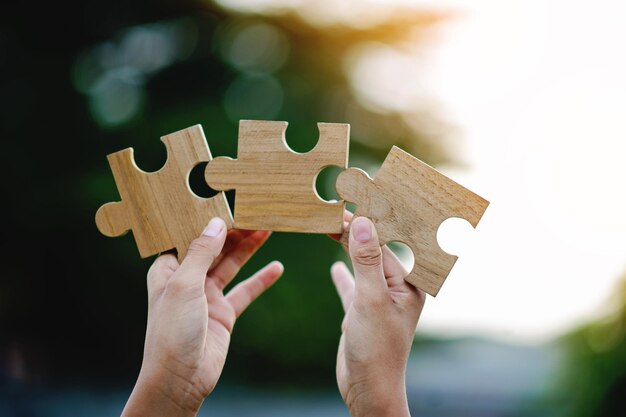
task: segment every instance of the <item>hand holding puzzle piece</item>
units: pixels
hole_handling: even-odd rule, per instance
[[[321,170],[330,165],[347,166],[349,125],[319,123],[320,139],[313,151],[301,154],[290,151],[285,141],[286,122],[264,121],[240,121],[238,160],[222,157],[212,160],[202,129],[198,125],[167,136],[162,139],[168,150],[168,161],[162,169],[154,173],[145,173],[135,166],[131,148],[112,154],[108,157],[122,201],[103,205],[95,216],[98,229],[107,236],[119,236],[131,228],[142,257],[147,257],[165,250],[176,249],[180,261],[184,257],[189,243],[199,234],[210,218],[217,216],[225,220],[229,228],[234,225],[223,191],[208,199],[199,198],[189,189],[188,176],[195,165],[209,161],[205,174],[208,185],[219,190],[236,189],[236,203],[234,222],[235,228],[315,233],[342,233],[344,202],[331,203],[321,200],[315,190],[315,179]],[[488,206],[488,202],[397,147],[393,147],[373,181],[361,170],[354,168],[345,169],[337,178],[337,191],[340,197],[357,204],[356,216],[362,215],[370,218],[377,227],[381,244],[397,240],[406,244],[413,250],[415,265],[405,280],[435,297],[457,258],[442,251],[437,242],[436,234],[441,222],[453,216],[467,220],[475,227]],[[346,243],[346,231],[342,240]]]
[[[132,147],[109,155],[108,158],[122,201],[108,203],[102,206],[96,214],[96,224],[102,234],[112,237],[120,236],[132,229],[140,254],[144,258],[171,249],[177,249],[179,261],[184,258],[189,243],[197,237],[212,217],[221,217],[226,223],[228,227],[232,227],[232,218],[224,192],[207,199],[196,196],[189,187],[188,178],[191,171],[198,163],[211,161],[211,156],[201,126],[197,125],[166,136],[161,139],[169,152],[166,164],[157,172],[147,173],[139,169],[135,163]]]
[[[344,171],[338,176],[336,185],[338,196],[358,205],[354,215],[369,217],[376,226],[381,244],[396,241],[404,243],[410,247],[414,255],[414,265],[405,280],[433,296],[436,295],[458,258],[441,250],[437,241],[437,231],[442,222],[451,217],[465,218],[475,228],[489,203],[479,196],[466,189],[416,158],[394,146],[385,159],[374,180],[370,179],[365,172],[357,168],[350,168]],[[347,243],[348,235],[347,230],[342,237],[343,244]]]

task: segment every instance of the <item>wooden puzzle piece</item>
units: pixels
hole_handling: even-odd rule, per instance
[[[215,190],[236,190],[234,215],[234,227],[242,229],[313,233],[342,233],[344,202],[326,202],[321,199],[315,189],[315,181],[320,171],[328,166],[335,165],[343,168],[347,166],[349,139],[349,124],[318,123],[319,141],[312,151],[305,153],[296,153],[288,147],[285,137],[287,122],[242,120],[239,126],[238,159],[218,157],[208,164],[205,174],[207,183]]]
[[[457,257],[442,251],[437,242],[437,231],[442,222],[451,217],[459,217],[467,220],[475,228],[490,202],[478,196],[409,154],[394,146],[373,180],[363,171],[357,168],[350,168],[342,172],[337,179],[337,192],[340,197],[357,205],[355,216],[361,215],[370,218],[376,226],[381,245],[394,241],[402,242],[410,247],[415,259],[413,268],[405,279],[412,284],[435,297],[453,266]],[[346,244],[348,234],[347,230],[342,237],[342,241]]]
[[[160,138],[167,148],[168,158],[165,165],[158,171],[151,173],[144,172],[135,165],[132,147],[110,154],[108,158],[122,201],[108,203],[100,207],[96,214],[96,224],[101,233],[111,237],[120,236],[132,229],[135,240],[140,253],[143,258],[171,249],[177,249],[179,262],[185,257],[189,243],[201,234],[203,229],[212,217],[217,216],[223,218],[228,227],[232,227],[232,218],[224,192],[208,199],[196,196],[189,187],[188,178],[191,171],[198,163],[211,161],[211,156],[201,126],[197,125]]]

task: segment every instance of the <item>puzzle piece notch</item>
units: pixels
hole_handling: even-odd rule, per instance
[[[205,172],[205,178],[210,187],[216,190],[235,190],[234,224],[236,228],[252,230],[267,230],[308,233],[342,233],[344,202],[326,202],[319,197],[315,188],[316,177],[324,168],[334,165],[344,169],[347,165],[349,141],[349,124],[318,123],[319,139],[315,147],[307,153],[297,153],[288,147],[285,136],[288,122],[243,120],[239,124],[238,159],[219,157],[209,163]]]
[[[363,215],[371,219],[376,226],[381,245],[394,241],[399,241],[410,247],[414,255],[414,265],[405,280],[435,297],[458,258],[443,251],[437,241],[437,231],[442,222],[451,217],[464,218],[475,228],[490,203],[394,145],[373,180],[363,171],[357,168],[350,168],[341,173],[337,180],[337,192],[340,197],[357,205],[355,216]],[[342,237],[342,242],[347,243],[348,230]]]
[[[215,216],[222,217],[230,229],[232,225],[232,218],[224,193],[219,193],[215,196],[207,199],[196,196],[189,187],[189,174],[194,167],[201,163],[211,161],[211,156],[201,126],[197,125],[160,138],[167,150],[168,158],[164,166],[158,171],[149,173],[138,168],[135,162],[132,148],[109,154],[108,158],[122,201],[104,204],[96,214],[96,224],[101,233],[113,237],[125,234],[128,230],[132,230],[140,255],[144,258],[171,249],[177,249],[179,262],[185,257],[189,242],[199,236],[210,219]]]

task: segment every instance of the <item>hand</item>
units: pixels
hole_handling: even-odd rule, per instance
[[[223,369],[231,335],[236,319],[255,299],[275,282],[282,275],[283,267],[279,262],[272,262],[251,277],[240,283],[224,296],[223,291],[250,257],[269,238],[270,232],[233,230],[227,234],[226,226],[222,219],[215,218],[209,224],[201,236],[191,243],[184,261],[179,265],[174,254],[165,254],[158,257],[148,272],[148,320],[143,361],[138,381],[124,410],[122,416],[195,416],[203,401],[213,390]]]
[[[364,217],[357,217],[352,222],[348,246],[355,273],[355,279],[343,262],[336,262],[331,269],[332,278],[340,297],[345,313],[339,345],[336,371],[339,390],[353,417],[374,416],[410,416],[406,396],[405,371],[417,323],[425,301],[425,294],[403,280],[407,272],[393,253],[386,247],[381,249],[373,222]],[[352,217],[348,213],[346,221]]]

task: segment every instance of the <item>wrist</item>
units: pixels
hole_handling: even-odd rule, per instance
[[[142,369],[132,393],[121,417],[166,416],[174,415],[188,417],[196,416],[206,396],[195,387],[191,381],[165,370],[159,371]]]
[[[388,383],[381,379],[380,382],[372,384],[367,388],[366,384],[356,386],[351,389],[346,398],[346,404],[352,417],[410,417],[406,392],[404,381],[393,383]]]

